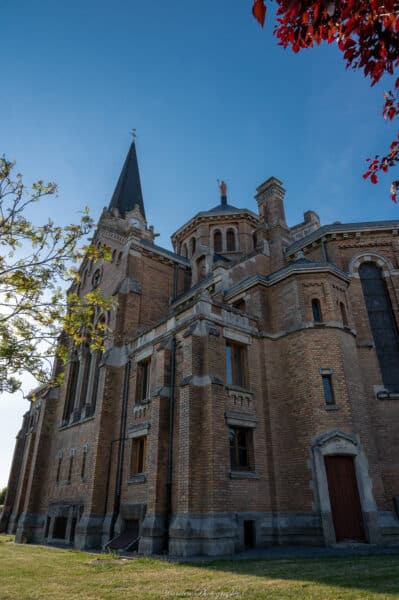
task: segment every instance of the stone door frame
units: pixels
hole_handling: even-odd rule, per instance
[[[363,519],[366,541],[370,543],[379,543],[380,535],[377,520],[377,508],[372,491],[372,482],[368,474],[368,462],[364,451],[357,435],[348,433],[338,430],[334,430],[313,438],[311,448],[313,468],[317,492],[318,506],[320,512],[325,545],[337,544],[330,500],[324,457],[344,455],[353,457]]]

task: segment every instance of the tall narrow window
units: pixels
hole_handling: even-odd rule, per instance
[[[252,437],[252,429],[240,427],[230,427],[229,431],[230,445],[230,453],[231,469],[235,472],[240,470],[247,471],[251,470]]]
[[[81,479],[83,479],[85,478],[86,468],[87,456],[88,448],[86,444],[83,448],[82,458],[81,471]]]
[[[190,247],[191,255],[192,257],[195,253],[196,249],[196,238],[194,237],[192,237],[190,241]]]
[[[221,252],[222,252],[222,235],[220,231],[218,230],[217,229],[214,233],[214,252],[218,253]]]
[[[150,397],[150,372],[151,360],[152,359],[148,358],[144,360],[137,363],[137,373],[136,396],[136,403],[142,402],[146,400]]]
[[[246,383],[245,352],[245,346],[231,341],[226,341],[226,380],[227,384],[238,385],[236,386],[245,387]]]
[[[317,299],[313,299],[312,302],[312,307],[313,321],[316,322],[321,322],[322,320],[322,315],[320,301]]]
[[[323,374],[322,377],[323,388],[324,392],[325,402],[328,405],[334,405],[335,403],[334,395],[333,390],[331,376],[330,374]]]
[[[96,407],[99,383],[101,361],[103,356],[101,351],[97,350],[93,352],[91,360],[91,368],[93,369],[93,373],[92,388],[90,396],[87,400],[86,407],[86,417],[94,415]]]
[[[182,255],[186,258],[188,258],[188,252],[187,243],[184,243],[182,247]]]
[[[57,464],[56,479],[56,483],[59,483],[60,479],[62,463],[62,455],[59,455],[58,458]]]
[[[66,394],[63,417],[63,424],[67,424],[69,420],[73,410],[76,392],[77,383],[79,374],[79,363],[76,351],[72,356],[70,366],[69,376]]]
[[[399,391],[399,338],[397,326],[388,291],[380,268],[375,264],[371,262],[365,262],[360,265],[359,272],[369,319],[384,386],[390,391]]]
[[[146,456],[147,436],[141,436],[143,437],[134,438],[132,442],[131,471],[132,476],[136,475],[143,474],[145,470],[146,460]]]
[[[71,482],[72,474],[74,459],[74,454],[71,454],[70,456],[69,463],[67,481],[70,482]]]
[[[206,274],[206,263],[204,255],[197,260],[197,277],[198,281],[199,281],[205,278]]]
[[[258,242],[257,237],[257,232],[254,232],[252,238],[253,236],[253,243],[254,251],[257,247]]]
[[[227,232],[226,237],[226,241],[227,251],[235,251],[236,249],[235,237],[235,233],[233,229],[228,229]]]
[[[343,302],[340,302],[339,307],[340,305],[340,309],[342,322],[344,326],[348,326],[348,322],[346,310],[345,306]]]
[[[91,368],[92,354],[88,344],[84,351],[84,359],[83,357],[84,365],[83,367],[84,369],[80,398],[79,407],[81,410],[85,407],[88,385],[90,372]]]

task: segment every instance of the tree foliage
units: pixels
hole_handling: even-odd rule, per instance
[[[335,43],[342,52],[348,68],[363,70],[364,76],[371,80],[371,85],[375,85],[385,75],[392,76],[399,63],[399,4],[393,0],[370,0],[366,1],[352,0],[277,0],[277,21],[274,32],[283,47],[291,47],[293,51],[297,52],[304,48],[309,48],[324,41],[330,44]],[[386,172],[399,163],[399,136],[391,144],[385,155],[377,155],[372,159],[368,159],[368,167],[363,177],[374,183],[378,183],[378,171]],[[391,122],[399,113],[399,79],[398,77],[389,90],[384,93],[383,117]],[[254,0],[252,10],[255,18],[263,25],[265,20],[266,8],[265,0]],[[399,180],[394,180],[391,185],[391,198],[396,203],[399,186]]]
[[[51,380],[55,356],[65,360],[70,343],[77,345],[88,339],[95,347],[101,347],[104,337],[103,324],[96,325],[95,316],[99,311],[111,309],[112,301],[103,297],[97,289],[81,298],[75,293],[70,293],[66,298],[65,287],[78,282],[79,274],[73,265],[85,255],[92,260],[108,260],[110,250],[104,246],[100,249],[93,245],[79,246],[93,227],[93,221],[85,208],[79,223],[60,227],[50,220],[39,226],[32,223],[26,214],[45,198],[56,196],[57,188],[54,182],[44,183],[41,179],[29,187],[24,184],[21,174],[15,172],[15,164],[4,157],[0,159],[0,391],[15,391],[21,387],[21,375],[27,371],[41,383]]]
[[[0,489],[0,505],[2,505],[4,504],[7,491],[7,487],[3,487],[5,488]]]

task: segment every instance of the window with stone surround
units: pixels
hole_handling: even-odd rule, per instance
[[[226,340],[226,347],[225,351],[226,355],[226,384],[234,385],[245,388],[247,384],[246,365],[246,346],[237,342],[230,340]]]
[[[320,302],[317,298],[313,298],[315,299],[312,299],[312,309],[313,321],[316,322],[322,322],[322,314]]]
[[[131,464],[130,473],[132,477],[134,476],[143,474],[145,471],[146,462],[147,440],[147,436],[141,436],[132,439],[132,443]]]
[[[220,230],[216,230],[213,235],[214,247],[214,252],[218,253],[221,252],[222,252],[222,235]]]
[[[249,471],[253,470],[253,431],[251,428],[239,427],[229,427],[230,455],[231,471]]]
[[[321,374],[322,378],[323,388],[325,400],[326,405],[335,405],[335,400],[333,388],[332,383],[332,378],[331,374]]]
[[[149,357],[137,363],[136,388],[136,404],[146,401],[150,396],[150,380],[151,362],[151,358]]]
[[[228,229],[226,235],[226,241],[227,251],[235,251],[236,249],[235,233],[233,229]]]

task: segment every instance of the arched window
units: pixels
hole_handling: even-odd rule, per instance
[[[88,412],[87,416],[90,416],[94,414],[96,407],[98,391],[99,379],[99,375],[100,365],[102,358],[102,351],[96,350],[92,359],[94,372],[93,375],[93,380],[91,398],[89,399],[90,403],[88,407]]]
[[[216,230],[214,233],[214,239],[213,237],[214,247],[214,252],[218,252],[217,253],[222,251],[222,235],[220,230]]]
[[[70,363],[70,367],[64,408],[63,419],[63,424],[67,424],[69,422],[71,415],[73,411],[75,398],[79,372],[80,365],[77,353],[73,352]]]
[[[344,326],[348,326],[348,322],[346,310],[345,306],[343,302],[340,302],[339,304],[341,315],[342,322]]]
[[[182,247],[182,255],[186,258],[188,258],[188,252],[187,243],[184,243]]]
[[[86,397],[87,395],[88,385],[91,367],[92,355],[91,351],[88,344],[87,344],[84,350],[83,359],[83,365],[84,370],[83,374],[79,405],[80,411],[82,411],[87,401]]]
[[[196,249],[196,241],[195,237],[192,237],[190,241],[190,249],[191,255],[192,257],[195,253]]]
[[[206,274],[206,269],[205,256],[201,256],[197,261],[197,280],[199,281],[205,278]]]
[[[316,322],[321,322],[322,320],[322,315],[320,301],[317,299],[313,299],[312,302],[312,307],[313,321]]]
[[[369,262],[360,264],[359,271],[364,297],[381,372],[383,384],[390,391],[399,391],[399,338],[397,326],[387,288],[380,268],[375,263]]]
[[[235,251],[236,247],[235,240],[235,234],[234,230],[230,229],[228,231],[227,229],[226,239],[227,251]]]

